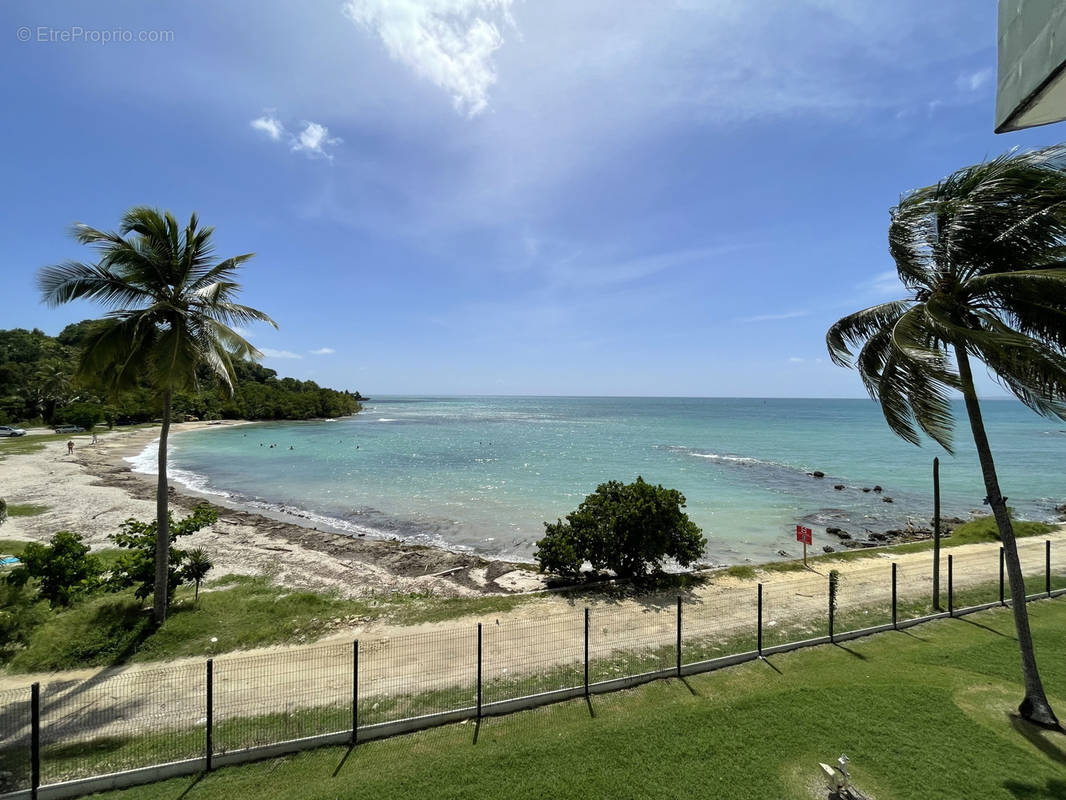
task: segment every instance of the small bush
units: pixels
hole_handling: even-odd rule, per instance
[[[599,485],[593,494],[588,495],[577,510],[567,515],[566,522],[545,523],[546,535],[538,541],[535,556],[542,570],[572,576],[578,574],[584,561],[588,561],[594,569],[609,569],[621,577],[640,577],[660,572],[665,558],[672,558],[682,566],[688,566],[701,556],[706,543],[699,528],[684,514],[685,498],[679,491],[649,484],[638,476],[636,482],[625,485],[616,480]]]
[[[155,570],[156,521],[142,522],[131,518],[122,523],[120,532],[109,537],[125,551],[116,561],[109,583],[110,588],[117,590],[134,586],[136,598],[146,598],[154,592]],[[195,573],[187,573],[183,566],[188,556],[187,552],[173,546],[179,537],[189,535],[217,521],[219,513],[205,502],[195,506],[192,514],[176,522],[169,516],[168,532],[170,544],[168,564],[168,604],[172,599],[176,588],[180,583],[195,579]]]
[[[34,542],[27,543],[20,556],[20,564],[9,573],[6,580],[16,586],[24,586],[31,578],[36,580],[40,597],[49,602],[52,607],[69,605],[98,587],[102,570],[98,560],[89,553],[90,547],[84,544],[79,535],[68,531],[59,531],[51,538],[49,546]]]

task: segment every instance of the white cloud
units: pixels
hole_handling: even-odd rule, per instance
[[[285,350],[277,350],[272,348],[260,347],[259,349],[265,357],[280,359],[301,359],[302,356],[293,352]]]
[[[790,319],[807,316],[810,312],[806,310],[793,310],[774,314],[765,314],[748,317],[741,320],[744,322],[755,322],[774,321]]]
[[[330,137],[328,128],[322,124],[310,121],[302,121],[303,130],[296,134],[289,134],[284,125],[277,117],[274,109],[267,109],[262,116],[252,120],[249,125],[254,129],[263,132],[273,141],[287,140],[293,152],[303,152],[309,156],[332,159],[332,154],[326,148],[342,143],[342,139],[338,137]]]
[[[791,357],[787,360],[791,363],[804,363],[805,359],[800,357]]]
[[[323,347],[318,349],[309,351],[312,355],[327,355],[336,353],[335,349],[328,347]]]
[[[488,90],[498,79],[492,57],[504,42],[501,29],[514,25],[509,11],[514,0],[347,0],[343,11],[353,21],[378,35],[390,56],[449,93],[457,110],[473,117],[488,108]]]
[[[993,76],[993,68],[987,67],[971,72],[960,74],[956,80],[956,86],[961,90],[965,91],[976,92],[980,90],[990,82]]]
[[[275,141],[280,140],[285,131],[283,124],[275,117],[273,109],[267,109],[263,116],[254,119],[249,123],[253,129],[264,132],[271,139]]]
[[[325,147],[341,144],[342,140],[337,137],[330,137],[328,128],[318,123],[305,121],[304,130],[292,138],[291,149],[297,152],[302,151],[313,157],[322,157],[332,159],[332,154],[326,151]]]

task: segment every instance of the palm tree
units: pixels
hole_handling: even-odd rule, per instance
[[[56,408],[70,400],[70,377],[66,365],[56,361],[47,361],[39,369],[36,376],[37,393],[42,397],[44,405],[42,412],[45,423],[51,423],[54,419]]]
[[[96,264],[69,262],[43,268],[37,278],[45,303],[54,306],[81,298],[97,300],[110,310],[102,324],[87,336],[76,377],[98,380],[116,392],[147,380],[159,394],[163,405],[158,459],[156,560],[153,612],[156,623],[163,623],[167,611],[168,519],[167,448],[173,392],[197,387],[197,366],[205,365],[229,394],[235,381],[232,358],[259,358],[262,354],[229,326],[260,320],[277,326],[265,313],[233,302],[240,286],[234,281],[238,268],[255,254],[246,254],[216,261],[211,240],[213,229],[200,227],[195,213],[183,230],[171,213],[137,206],[123,214],[118,233],[102,231],[76,223],[72,235],[80,243],[94,247],[100,256]]]
[[[188,552],[186,556],[186,562],[184,570],[184,580],[195,582],[194,604],[198,602],[198,595],[200,584],[214,565],[204,548],[198,547]]]
[[[890,428],[906,440],[919,445],[922,431],[951,453],[952,415],[948,398],[952,389],[962,392],[987,494],[1003,545],[1026,692],[1019,709],[1023,717],[1048,728],[1058,726],[1039,677],[1026,608],[1024,581],[1006,499],[1001,492],[974,385],[970,358],[983,362],[997,380],[1034,411],[1066,420],[1066,149],[1062,146],[1000,158],[957,171],[938,184],[908,193],[891,212],[889,246],[901,281],[912,296],[862,310],[838,321],[826,334],[830,357],[840,366],[856,366],[871,396],[879,401]],[[849,347],[862,347],[855,356]]]

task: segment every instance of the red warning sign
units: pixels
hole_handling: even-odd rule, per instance
[[[810,528],[800,525],[796,525],[796,540],[805,544],[808,545],[812,544],[812,531]]]

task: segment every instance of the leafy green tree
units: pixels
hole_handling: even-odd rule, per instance
[[[672,558],[682,566],[688,566],[702,555],[706,542],[699,529],[682,510],[685,506],[685,497],[678,491],[648,484],[639,476],[636,482],[627,485],[615,480],[599,485],[564,522],[545,523],[545,536],[537,542],[536,556],[541,570],[572,576],[577,575],[586,560],[596,569],[609,569],[621,577],[641,577],[661,571],[665,558]]]
[[[122,523],[120,532],[109,536],[119,547],[129,551],[121,555],[112,571],[109,586],[113,591],[135,586],[135,596],[142,599],[150,596],[157,597],[157,521],[144,522],[131,518]],[[179,537],[190,535],[217,521],[219,513],[209,505],[202,503],[197,505],[189,516],[175,522],[168,512],[167,536],[168,540],[166,597],[170,598],[178,585],[188,579],[183,574],[183,568],[189,553],[174,546]]]
[[[73,402],[57,410],[54,417],[54,422],[58,424],[73,424],[91,431],[96,424],[104,420],[104,409],[101,404],[92,402]]]
[[[827,333],[828,352],[836,364],[856,367],[871,396],[879,401],[889,427],[906,440],[919,445],[922,431],[950,452],[954,422],[948,398],[953,389],[962,392],[987,496],[1003,544],[1025,687],[1020,713],[1025,718],[1045,726],[1058,726],[1037,670],[1025,599],[1025,586],[1006,498],[1002,495],[972,376],[971,358],[982,362],[999,382],[1038,414],[1066,418],[1066,148],[1056,147],[996,159],[959,170],[936,185],[912,191],[890,212],[889,247],[908,297],[868,308],[840,319]]]
[[[27,544],[19,558],[21,563],[9,573],[7,580],[15,586],[23,586],[32,578],[37,580],[39,596],[48,601],[51,606],[69,606],[82,596],[91,592],[99,586],[102,569],[98,559],[89,553],[90,549],[78,534],[66,531],[59,531],[51,539],[48,546],[35,542]]]
[[[54,306],[78,299],[97,300],[110,310],[107,319],[86,334],[77,375],[96,378],[114,391],[136,386],[138,379],[145,376],[162,399],[162,423],[158,451],[156,571],[152,612],[157,623],[164,622],[168,603],[168,516],[167,446],[171,420],[171,404],[174,392],[197,387],[197,367],[206,366],[226,391],[231,392],[235,380],[233,358],[258,358],[262,355],[230,326],[259,321],[275,324],[265,313],[233,301],[240,287],[235,281],[239,267],[253,256],[247,253],[216,262],[211,241],[213,228],[201,228],[195,213],[183,229],[170,213],[137,206],[123,215],[118,232],[104,232],[79,223],[73,229],[76,241],[96,248],[99,258],[96,264],[70,262],[42,268],[37,281],[47,304]]]
[[[198,547],[188,552],[185,559],[185,564],[182,574],[183,582],[195,582],[195,589],[194,602],[198,602],[198,594],[201,583],[214,565],[205,549]]]

